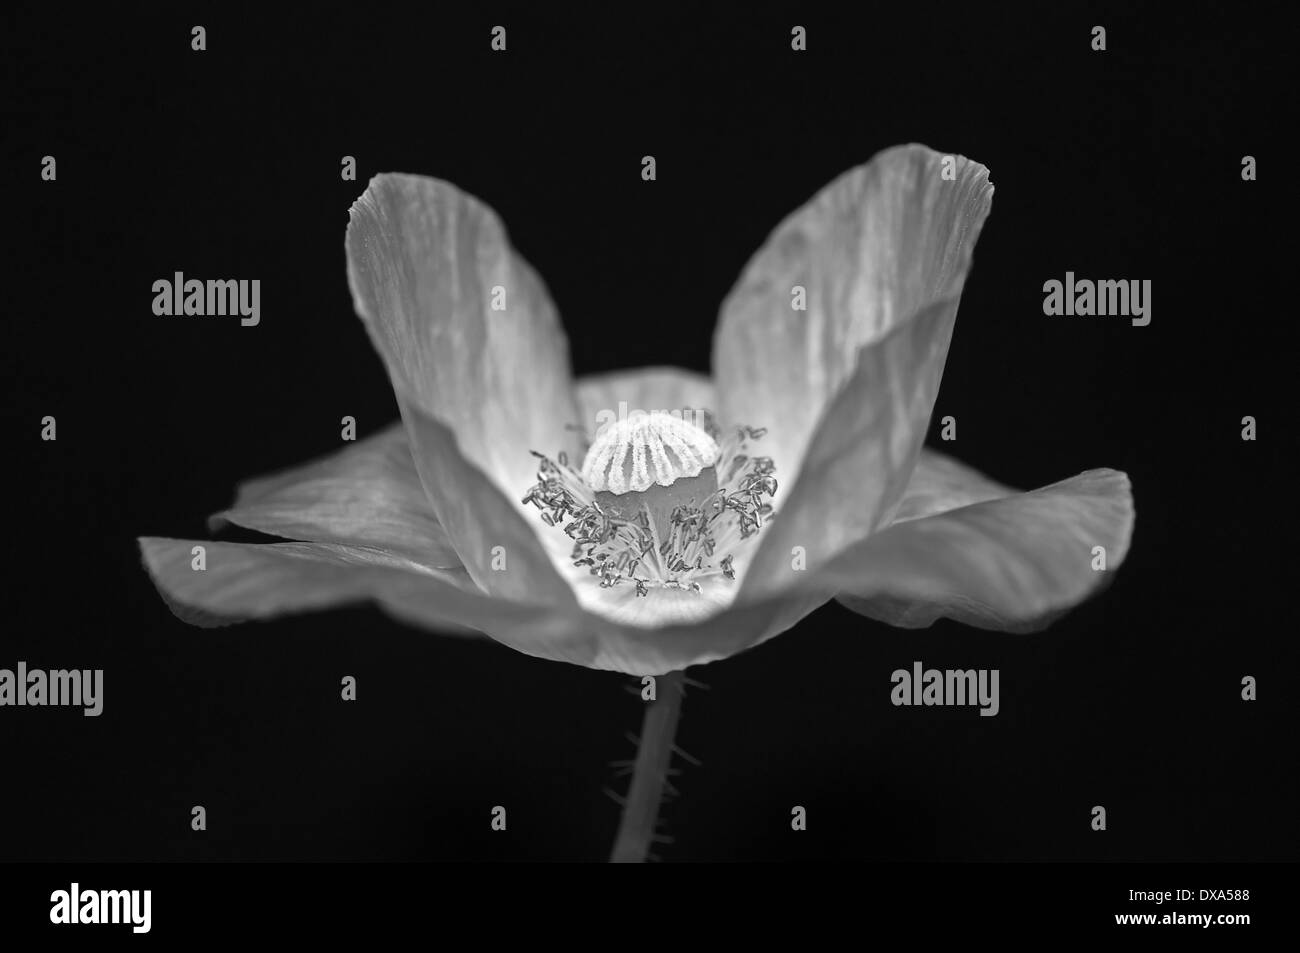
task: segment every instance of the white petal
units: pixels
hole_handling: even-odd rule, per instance
[[[992,188],[986,168],[959,156],[946,156],[916,145],[891,149],[837,179],[779,226],[746,269],[724,306],[714,345],[714,367],[723,417],[768,429],[761,452],[772,457],[783,489],[773,503],[782,516],[791,505],[821,510],[828,537],[783,540],[784,562],[790,562],[789,546],[804,545],[811,566],[889,519],[909,476],[932,405],[974,245],[991,204]],[[828,431],[819,439],[817,469],[835,464],[836,473],[798,485],[819,426]],[[774,562],[767,564],[760,579],[745,584],[766,589],[780,584]],[[791,518],[793,534],[804,538],[814,528],[806,514]],[[804,290],[807,310],[793,309],[796,288]],[[925,315],[924,327],[903,330]]]
[[[1020,631],[1037,630],[1108,582],[1127,556],[1134,518],[1131,490],[1126,474],[1100,468],[1034,491],[969,505],[893,525],[843,552],[818,574],[817,586],[831,585],[840,591],[839,602],[865,615],[900,627],[923,627],[944,616],[981,628]]]
[[[334,454],[240,485],[234,505],[208,520],[214,530],[227,521],[254,530],[295,540],[338,543],[380,549],[432,568],[459,568],[461,564],[422,487],[413,461],[405,428],[399,422]]]

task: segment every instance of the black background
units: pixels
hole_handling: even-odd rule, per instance
[[[71,708],[0,711],[0,860],[605,859],[619,815],[603,788],[624,789],[607,762],[631,757],[642,708],[627,677],[529,658],[488,641],[416,632],[367,607],[214,630],[192,629],[171,616],[138,562],[137,535],[208,538],[205,517],[230,503],[235,483],[337,450],[340,416],[354,415],[364,436],[397,418],[390,385],[350,305],[343,247],[348,208],[375,172],[400,171],[440,176],[492,204],[548,285],[566,325],[577,374],[664,363],[707,371],[717,306],[770,229],[834,177],[891,145],[916,140],[987,164],[997,192],[974,258],[934,418],[957,416],[959,441],[944,448],[1000,481],[1030,489],[1102,465],[1130,473],[1138,512],[1132,550],[1110,589],[1040,634],[1014,637],[941,622],[924,631],[893,630],[830,604],[765,646],[690,673],[709,687],[688,695],[678,740],[703,766],[682,765],[681,797],[666,806],[663,860],[1267,860],[1296,858],[1295,655],[1290,548],[1294,489],[1281,473],[1292,430],[1291,262],[1280,204],[1291,170],[1278,140],[1290,114],[1272,27],[1247,13],[1121,13],[1091,6],[956,13],[925,5],[895,20],[782,11],[580,13],[386,13],[363,5],[344,13],[300,12],[282,21],[205,6],[113,21],[17,19],[9,24],[11,96],[6,94],[10,261],[3,369],[9,525],[1,666],[104,668],[105,713],[94,720]],[[890,706],[889,673],[918,659],[928,666],[1000,668],[1002,712]],[[151,282],[174,273],[262,280],[262,323],[153,316]],[[1153,322],[1043,316],[1041,284],[1070,270],[1082,277],[1152,279]],[[508,833],[489,830],[490,807],[508,807]],[[339,701],[342,675],[358,677],[359,701]],[[508,52],[488,48],[493,24],[508,26]],[[808,52],[790,51],[792,24],[808,27]],[[58,157],[57,183],[39,181],[43,154]],[[38,439],[43,415],[58,417],[58,442]],[[808,831],[789,830],[793,804],[808,807]],[[1244,414],[1259,418],[1258,442],[1239,439]],[[191,805],[207,807],[208,831],[190,831]],[[1259,182],[1240,180],[1244,154],[1258,157]],[[656,155],[658,181],[640,180],[641,155]],[[1108,27],[1108,51],[1090,50],[1092,25]],[[1241,677],[1259,679],[1259,701],[1240,700]],[[357,157],[358,181],[340,180],[341,156]],[[1107,806],[1108,831],[1089,829],[1094,804]],[[190,51],[194,23],[207,27],[207,52]]]

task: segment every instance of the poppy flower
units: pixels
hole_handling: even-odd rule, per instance
[[[1042,627],[1093,592],[1124,560],[1135,518],[1128,478],[1112,469],[1092,469],[1031,492],[1016,491],[924,446],[963,287],[993,192],[987,168],[913,144],[888,150],[838,178],[778,226],[724,301],[713,342],[712,377],[663,366],[572,379],[563,329],[541,279],[513,249],[495,212],[445,181],[400,174],[377,175],[352,209],[345,245],[354,306],[390,375],[401,421],[332,455],[240,486],[233,506],[212,518],[289,540],[268,545],[142,537],[143,562],[177,615],[202,624],[269,617],[369,600],[405,622],[440,632],[481,633],[529,655],[639,675],[658,675],[728,657],[783,632],[830,599],[891,626],[921,627],[943,616],[985,629],[1027,631]]]

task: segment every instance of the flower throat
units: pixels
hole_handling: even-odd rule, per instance
[[[573,564],[587,567],[605,589],[630,582],[642,597],[653,587],[700,592],[700,581],[716,577],[735,580],[733,562],[737,545],[755,535],[773,513],[769,499],[778,491],[771,458],[749,456],[749,442],[762,438],[764,429],[736,426],[724,437],[708,412],[635,412],[600,429],[587,451],[580,471],[572,469],[562,452],[555,461],[533,450],[540,462],[537,480],[522,502],[535,504],[547,526],[559,526],[574,541]]]

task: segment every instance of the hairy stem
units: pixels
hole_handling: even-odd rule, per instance
[[[683,672],[674,672],[657,677],[656,696],[646,709],[633,776],[610,861],[616,863],[639,863],[644,861],[651,841],[654,836],[660,804],[673,752],[674,738],[684,691]]]

